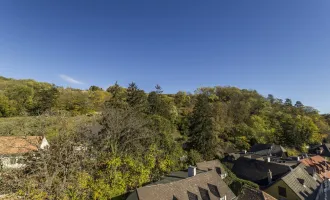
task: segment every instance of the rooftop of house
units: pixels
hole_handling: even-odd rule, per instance
[[[0,155],[5,156],[3,155],[8,155],[23,154],[29,152],[38,150],[42,142],[43,138],[42,136],[0,136]]]
[[[269,184],[268,181],[267,173],[271,170],[273,177],[274,181],[280,178],[284,175],[291,171],[291,167],[284,165],[283,165],[276,163],[253,159],[242,157],[241,157],[235,161],[232,170],[233,174],[234,173],[240,178],[248,180],[256,183],[261,186],[266,186]]]
[[[330,166],[329,162],[328,162],[321,156],[318,155],[310,157],[300,160],[300,161],[302,164],[308,167],[312,167],[314,168],[316,173],[319,174],[322,179],[327,178],[329,179],[330,177]]]
[[[275,154],[280,153],[284,153],[286,152],[285,147],[284,149],[281,145],[269,144],[256,144],[251,147],[249,152],[253,152],[262,155]]]
[[[194,176],[175,181],[172,181],[165,184],[154,184],[139,188],[133,193],[129,196],[127,200],[156,200],[165,200],[172,199],[188,200],[209,199],[211,200],[220,198],[226,196],[226,199],[229,200],[236,198],[236,197],[226,184],[217,173],[215,170],[211,170],[211,171],[199,173]]]
[[[323,146],[327,148],[328,151],[330,151],[330,143],[324,143]]]
[[[317,190],[320,183],[316,181],[313,177],[309,175],[302,164],[300,164],[295,168],[277,181],[282,180],[286,183],[287,186],[291,188],[294,193],[301,199],[310,200],[315,200],[317,194]],[[268,186],[271,187],[271,186],[272,185]]]
[[[263,191],[249,187],[243,187],[243,188],[240,194],[239,195],[237,200],[275,200],[277,199]]]
[[[272,145],[273,144],[256,144],[252,146],[249,151],[251,152],[255,152],[267,149],[271,149]]]
[[[148,184],[148,186],[152,185],[165,184],[180,180],[185,179],[189,177],[188,174],[188,170],[182,170],[180,171],[176,171],[164,176],[161,180]],[[205,172],[204,170],[196,169],[196,174],[200,174]]]
[[[317,192],[318,194],[316,198],[316,200],[322,200],[329,199],[330,195],[330,182],[329,180],[325,180],[321,183],[323,184],[319,187]]]
[[[200,162],[196,164],[198,169],[201,170],[207,171],[212,170],[217,170],[215,171],[219,174],[221,174],[225,173],[225,170],[221,164],[219,160],[211,160],[213,161],[208,161]]]

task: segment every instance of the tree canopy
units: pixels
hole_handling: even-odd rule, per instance
[[[227,144],[239,150],[244,150],[257,143],[275,143],[301,151],[305,150],[305,145],[329,141],[330,127],[330,115],[321,115],[317,110],[298,101],[293,105],[292,100],[288,98],[283,101],[270,93],[266,98],[254,90],[241,89],[234,87],[202,87],[191,93],[180,91],[175,94],[164,94],[163,89],[158,85],[148,93],[141,89],[133,82],[124,87],[116,83],[105,91],[95,85],[86,90],[58,87],[52,84],[38,82],[31,80],[17,80],[0,77],[0,135],[10,135],[23,133],[50,136],[51,149],[41,153],[40,158],[29,163],[26,169],[35,169],[29,173],[20,172],[15,178],[9,180],[0,188],[7,191],[8,185],[12,184],[13,192],[23,192],[27,199],[74,199],[110,199],[124,194],[132,189],[156,180],[173,170],[182,169],[188,165],[204,159],[212,159],[220,155]],[[81,117],[85,119],[78,123],[78,118],[74,118],[75,125],[66,117]],[[75,152],[73,147],[85,147],[86,151]],[[11,125],[13,117],[24,117]],[[63,152],[61,158],[55,158],[56,152]],[[92,127],[101,127],[95,132]],[[24,124],[29,121],[29,128]]]

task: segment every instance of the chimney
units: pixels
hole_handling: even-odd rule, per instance
[[[226,195],[222,196],[224,197],[220,197],[220,200],[227,200]]]
[[[189,166],[188,169],[188,177],[192,177],[196,175],[196,167],[192,166]]]
[[[265,162],[270,162],[271,160],[269,156],[265,158]]]
[[[272,180],[272,173],[269,168],[269,171],[267,173],[268,180],[268,184],[271,184]]]

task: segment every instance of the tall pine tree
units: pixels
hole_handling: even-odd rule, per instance
[[[128,105],[129,105],[133,108],[138,109],[141,111],[145,110],[147,98],[147,96],[144,91],[139,89],[137,85],[133,82],[131,83],[130,83],[128,88],[127,89],[127,101]]]
[[[212,117],[212,108],[210,104],[206,95],[202,94],[197,97],[197,101],[195,106],[191,120],[190,127],[190,134],[189,132],[190,138],[188,143],[191,149],[194,149],[201,153],[205,159],[212,159],[216,153],[217,143],[217,137],[214,129],[215,129]]]

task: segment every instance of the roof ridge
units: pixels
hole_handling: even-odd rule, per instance
[[[167,183],[162,183],[150,185],[143,186],[146,187],[153,187],[161,185],[165,185],[169,184],[176,183],[183,181],[189,180],[196,177],[197,176],[205,175],[206,174],[208,175],[209,172],[215,172],[215,170],[211,169],[213,170],[208,171],[202,170],[200,170],[205,172],[194,175],[196,176],[192,176],[190,177],[184,178],[180,180],[175,181]]]

